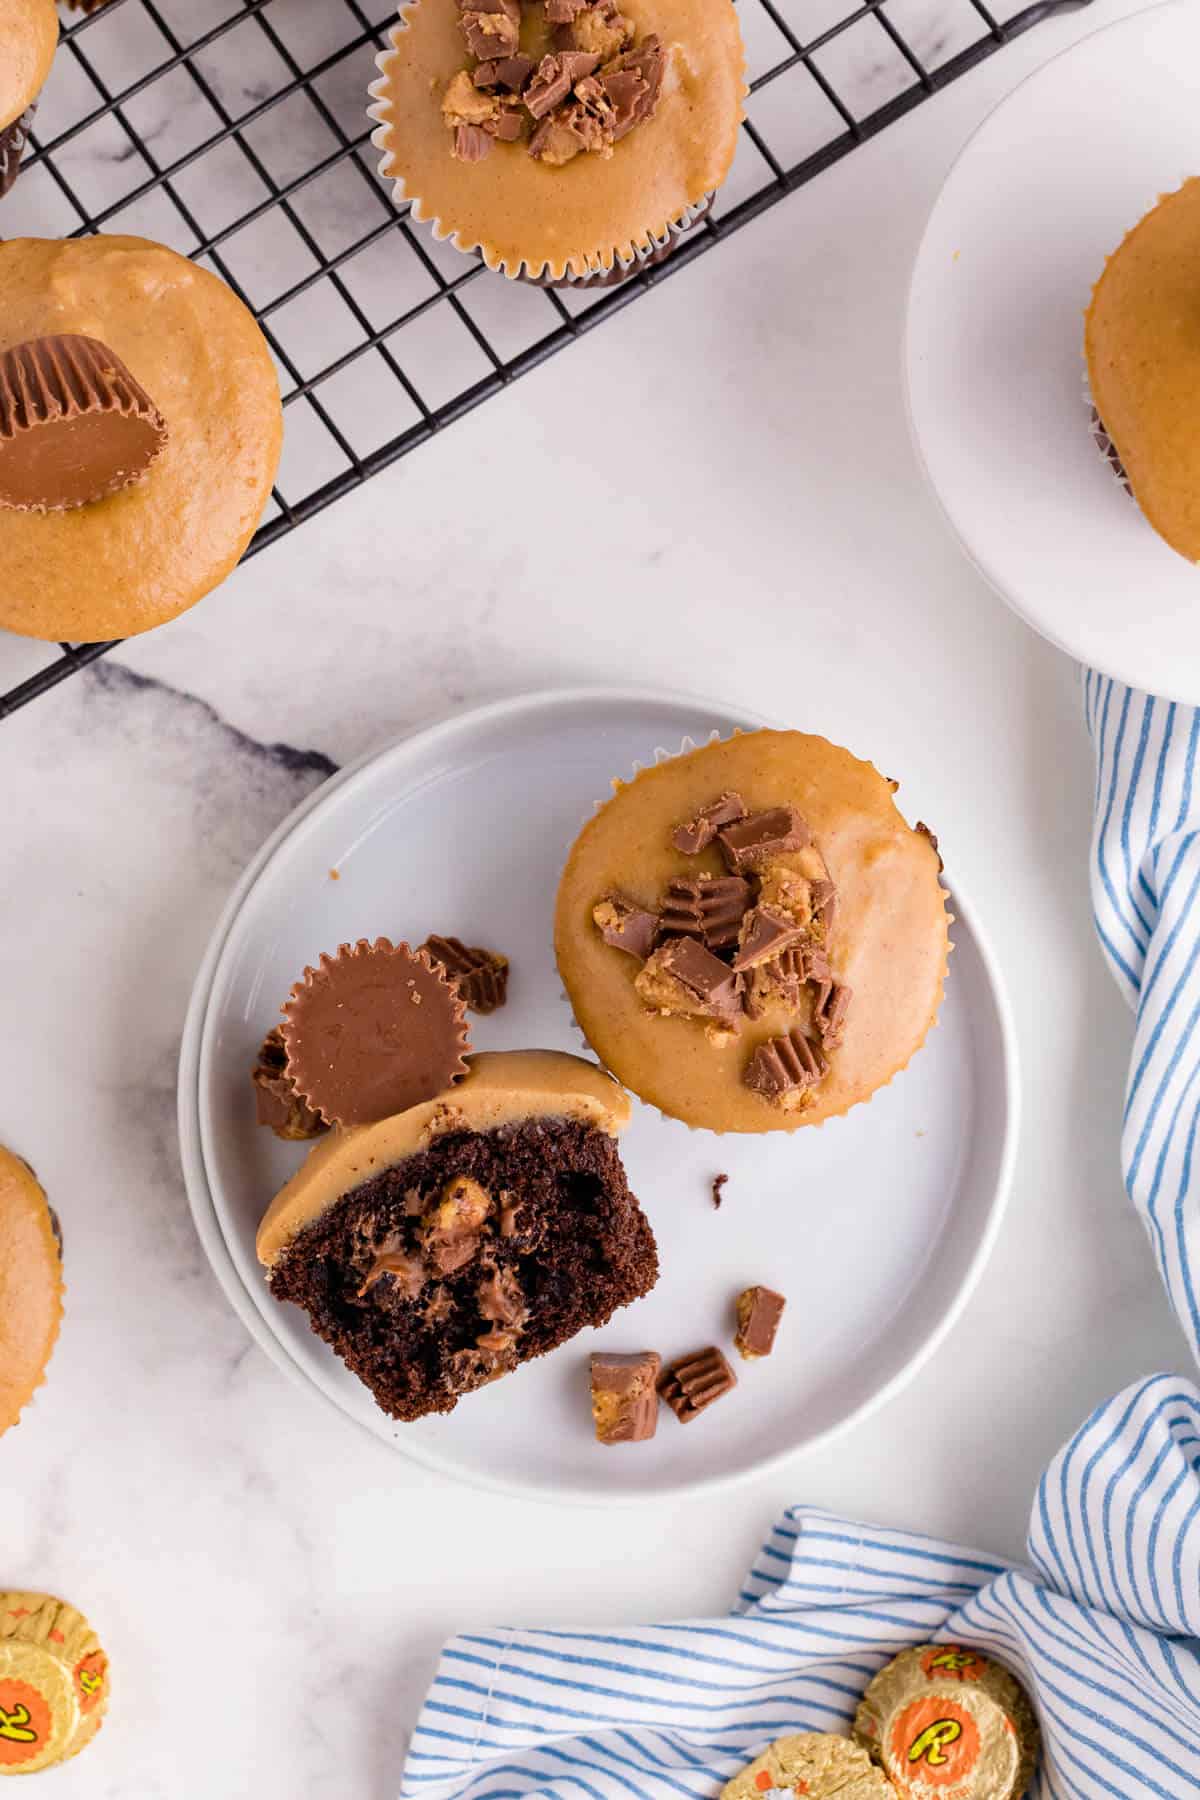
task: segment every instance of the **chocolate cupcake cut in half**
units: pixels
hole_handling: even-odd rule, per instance
[[[651,1290],[659,1272],[654,1235],[627,1183],[615,1140],[630,1118],[630,1100],[611,1078],[582,1058],[543,1050],[474,1055],[464,1079],[438,1096],[370,1125],[335,1129],[321,1141],[267,1209],[256,1244],[275,1298],[302,1306],[316,1332],[369,1389],[384,1412],[403,1421],[453,1409],[461,1397],[558,1346]]]
[[[909,827],[893,803],[894,785],[868,764],[816,736],[763,729],[667,758],[623,784],[581,832],[568,856],[557,898],[555,938],[559,970],[579,1026],[594,1051],[620,1081],[668,1116],[717,1131],[758,1133],[818,1123],[866,1099],[908,1063],[937,1017],[946,969],[949,921],[936,844],[926,829]]]
[[[421,221],[466,254],[478,250],[489,267],[508,275],[550,284],[610,279],[661,253],[704,212],[732,164],[745,93],[744,54],[732,0],[408,0],[380,62],[381,76],[371,89],[382,173]]]

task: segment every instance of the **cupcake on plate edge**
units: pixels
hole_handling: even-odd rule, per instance
[[[1200,562],[1200,343],[1196,296],[1200,289],[1200,178],[1193,178],[1160,199],[1113,252],[1095,286],[1086,315],[1084,348],[1097,444],[1155,531],[1172,549],[1193,563]]]

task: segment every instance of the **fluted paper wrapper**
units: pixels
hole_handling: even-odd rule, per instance
[[[98,1731],[107,1709],[109,1694],[108,1660],[88,1620],[73,1607],[51,1596],[21,1592],[0,1593],[0,1775],[35,1773],[78,1754]]]
[[[386,138],[389,124],[389,70],[394,59],[400,55],[407,15],[422,0],[406,0],[399,8],[399,22],[390,32],[391,44],[374,58],[380,74],[368,89],[371,100],[367,115],[377,123],[371,141],[381,153],[380,175],[391,184],[396,205],[409,204],[413,221],[429,226],[433,237],[472,259],[479,254],[487,266],[511,280],[521,280],[545,287],[600,290],[617,284],[639,270],[665,261],[680,238],[707,214],[716,196],[711,192],[687,207],[661,231],[649,233],[646,245],[634,247],[632,254],[621,256],[599,244],[589,256],[587,273],[566,272],[556,276],[546,261],[536,267],[523,259],[513,264],[485,245],[462,242],[453,219],[431,216],[420,194],[410,190],[401,171],[392,169]]]

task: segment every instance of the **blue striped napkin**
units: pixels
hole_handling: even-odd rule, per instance
[[[500,1629],[463,1634],[448,1644],[413,1735],[401,1800],[679,1800],[708,1800],[773,1738],[799,1730],[845,1731],[869,1677],[900,1648],[923,1641],[963,1641],[991,1652],[1018,1673],[1035,1701],[1045,1740],[1033,1800],[1181,1800],[1200,1795],[1200,1391],[1186,1380],[1158,1374],[1099,1407],[1042,1476],[1031,1517],[1025,1566],[913,1534],[860,1525],[808,1507],[790,1508],[774,1528],[728,1616],[615,1631]],[[1086,673],[1086,715],[1098,757],[1092,873],[1096,929],[1113,972],[1137,1014],[1121,1151],[1127,1191],[1148,1228],[1172,1304],[1200,1358],[1200,1210],[1192,1193],[1200,1092],[1200,933],[1186,926],[1200,890],[1200,793],[1192,820],[1200,714]]]
[[[1160,700],[1089,671],[1085,677],[1085,712],[1096,750],[1097,778],[1092,863],[1092,892],[1096,929],[1111,970],[1136,1013],[1135,1038],[1126,1095],[1122,1141],[1123,1174],[1129,1197],[1146,1224],[1166,1288],[1196,1357],[1200,1357],[1200,1170],[1195,1168],[1200,1105],[1200,934],[1193,909],[1200,889],[1200,795],[1197,791],[1200,710]]]
[[[415,1730],[401,1790],[403,1800],[498,1800],[537,1795],[549,1800],[707,1800],[772,1738],[798,1730],[845,1731],[871,1674],[902,1647],[919,1641],[963,1641],[992,1652],[1024,1680],[1042,1720],[1046,1750],[1032,1791],[1037,1799],[1184,1800],[1200,1790],[1200,1391],[1187,1381],[1161,1375],[1135,1385],[1099,1409],[1051,1464],[1037,1490],[1024,1567],[929,1538],[856,1524],[804,1506],[789,1509],[771,1532],[729,1616],[614,1631],[501,1629],[465,1633],[448,1644]]]

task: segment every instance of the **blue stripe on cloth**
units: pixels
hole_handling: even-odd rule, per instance
[[[1200,818],[1193,809],[1200,730],[1200,709],[1164,702],[1088,671],[1084,679],[1084,714],[1096,753],[1096,813],[1092,847],[1092,902],[1097,933],[1116,980],[1136,1012],[1122,1139],[1123,1172],[1128,1195],[1147,1229],[1166,1289],[1196,1357],[1200,1358],[1200,1190],[1194,1144],[1200,1124]]]

